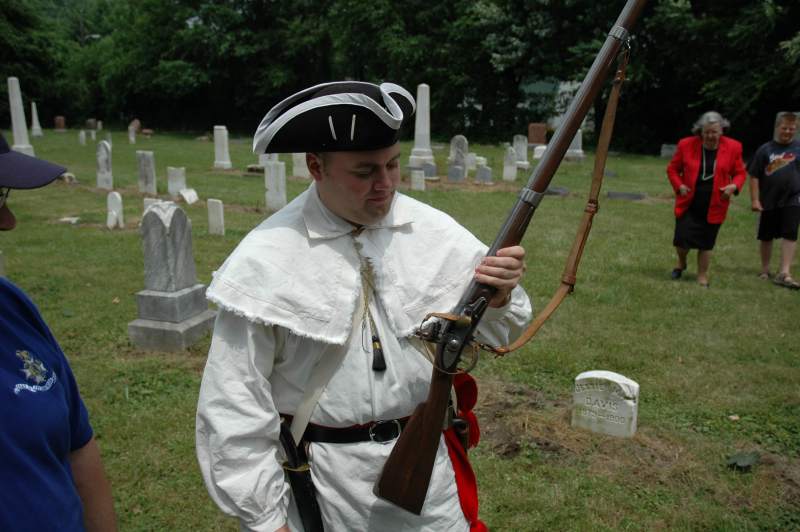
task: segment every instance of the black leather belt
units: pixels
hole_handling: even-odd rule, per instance
[[[309,423],[303,436],[303,440],[311,442],[332,443],[352,443],[368,441],[374,441],[380,443],[387,443],[397,438],[407,423],[409,417],[398,419],[377,421],[351,427],[337,428],[318,425]]]

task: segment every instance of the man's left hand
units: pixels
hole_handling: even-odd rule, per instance
[[[737,189],[736,185],[732,183],[720,188],[721,195],[723,199],[730,199],[731,196],[734,195]]]
[[[475,269],[475,281],[497,288],[497,292],[488,305],[497,308],[504,306],[510,301],[511,292],[518,284],[526,269],[524,261],[526,251],[520,246],[513,246],[497,250],[496,256],[486,256]]]

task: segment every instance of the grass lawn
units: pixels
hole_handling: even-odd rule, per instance
[[[608,159],[609,174],[574,292],[531,344],[503,359],[482,358],[475,372],[482,390],[478,408],[483,440],[472,456],[479,480],[482,517],[492,530],[786,530],[800,527],[800,294],[759,280],[755,224],[747,193],[735,199],[718,239],[711,267],[711,289],[695,284],[695,253],[681,282],[668,279],[674,264],[672,194],[665,177],[666,159],[617,153]],[[95,142],[80,147],[76,130],[61,134],[46,129],[44,138],[32,139],[38,156],[63,164],[78,177],[79,184],[57,183],[36,191],[14,191],[9,201],[20,222],[16,230],[0,235],[6,275],[32,296],[70,359],[92,419],[112,483],[122,530],[237,530],[236,523],[220,513],[207,496],[194,456],[194,415],[198,388],[210,337],[181,354],[143,353],[129,343],[126,324],[136,318],[135,293],[143,288],[143,259],[139,231],[143,197],[138,191],[135,149],[154,150],[160,195],[166,196],[166,166],[186,166],[187,183],[204,199],[217,197],[225,203],[226,236],[208,235],[205,201],[183,207],[192,221],[194,255],[200,282],[208,283],[213,272],[247,232],[265,218],[263,177],[241,171],[255,161],[248,138],[231,138],[232,171],[213,171],[214,143],[187,135],[159,134],[129,146],[125,132],[113,131],[113,169],[115,188],[123,195],[126,229],[112,232],[105,228],[106,193],[95,188]],[[593,160],[591,154],[584,163],[563,163],[552,185],[570,188],[570,196],[544,198],[524,239],[529,269],[523,284],[539,309],[555,290],[585,202]],[[576,374],[590,369],[616,370],[641,384],[638,434],[632,439],[615,439],[570,428],[571,385]],[[411,195],[449,213],[488,243],[492,240],[526,178],[521,172],[517,183],[486,186],[437,184]],[[727,456],[742,450],[758,450],[762,461],[748,474],[726,468]],[[503,146],[476,145],[470,149],[488,158],[497,181],[502,173]],[[605,199],[605,191],[647,192],[648,198],[638,202]],[[290,200],[307,187],[307,181],[291,178],[286,186]],[[446,146],[434,145],[440,174],[445,173]],[[77,226],[57,222],[65,216],[80,216]],[[406,161],[412,145],[404,142],[402,161]],[[291,174],[291,157],[281,156]]]

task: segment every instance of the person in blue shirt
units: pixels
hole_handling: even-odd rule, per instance
[[[76,383],[65,355],[35,306],[23,291],[5,279],[0,279],[0,424],[0,531],[63,531],[114,532],[117,528],[110,486],[104,471],[98,446]],[[63,167],[10,150],[5,138],[0,133],[0,230],[11,230],[17,225],[8,203],[11,190],[38,188],[51,182],[65,171]]]

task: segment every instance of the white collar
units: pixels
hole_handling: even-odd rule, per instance
[[[302,210],[303,219],[310,239],[322,239],[333,238],[348,234],[355,230],[354,225],[335,214],[323,203],[319,196],[315,183],[312,183],[307,192],[307,198]],[[365,229],[384,228],[396,228],[412,223],[414,219],[410,211],[395,208],[399,194],[395,193],[389,213],[382,219],[376,223],[364,226]]]

